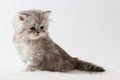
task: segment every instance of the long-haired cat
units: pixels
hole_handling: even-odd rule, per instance
[[[28,11],[22,11],[17,14],[14,20],[14,23],[15,33],[13,41],[17,49],[18,53],[20,56],[25,65],[25,71],[33,71],[42,70],[55,71],[62,72],[69,71],[77,69],[77,70],[92,71],[97,72],[101,72],[105,71],[102,67],[95,65],[91,63],[85,61],[79,60],[76,58],[71,57],[67,52],[66,52],[58,45],[53,41],[51,39],[49,36],[48,31],[49,20],[49,16],[51,12],[51,11],[32,10],[31,10],[26,10]]]

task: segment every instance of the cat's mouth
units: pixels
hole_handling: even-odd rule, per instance
[[[35,32],[34,34],[35,36],[39,36],[41,34],[39,32]]]
[[[46,36],[47,34],[43,32],[44,33],[40,32],[42,33],[38,32],[40,33],[37,32],[36,32],[29,34],[28,37],[33,40],[35,40]]]
[[[33,40],[40,38],[40,33],[36,32],[29,34],[28,37]]]

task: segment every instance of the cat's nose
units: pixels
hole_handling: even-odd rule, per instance
[[[39,33],[38,31],[37,33]]]
[[[39,35],[39,32],[36,32],[34,33],[36,37],[37,36]]]

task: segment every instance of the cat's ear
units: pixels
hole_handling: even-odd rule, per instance
[[[21,21],[25,21],[28,16],[28,14],[22,13],[21,12],[18,16],[18,19]]]
[[[43,13],[45,17],[49,17],[51,13],[51,11],[47,11],[43,12]]]

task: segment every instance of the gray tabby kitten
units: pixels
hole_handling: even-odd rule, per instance
[[[49,18],[48,18],[51,12],[52,11],[31,10],[27,10],[29,11],[22,11],[17,14],[14,20],[14,23],[15,33],[13,41],[17,49],[18,53],[20,56],[25,65],[24,71],[32,71],[43,70],[54,71],[63,72],[77,69],[79,70],[90,71],[101,72],[105,71],[102,67],[94,65],[94,64],[80,60],[77,59],[72,57],[68,54],[58,45],[54,42],[53,42],[49,36],[48,31]]]

